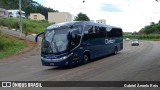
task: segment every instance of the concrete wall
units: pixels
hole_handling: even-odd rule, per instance
[[[29,18],[32,20],[45,20],[45,16],[39,13],[30,13],[30,14]]]
[[[54,23],[52,22],[59,23],[69,21],[73,21],[73,18],[71,14],[67,12],[48,12],[48,21]]]

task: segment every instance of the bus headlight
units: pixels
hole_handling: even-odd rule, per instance
[[[50,62],[55,61],[56,62],[67,59],[69,57],[74,54],[72,53],[68,55],[60,58],[53,59],[49,59],[41,57],[42,60]]]
[[[68,55],[61,58],[59,59],[61,60],[65,60],[66,59],[72,55],[74,54],[72,53]]]
[[[68,58],[69,57],[65,56],[61,58],[63,60]]]

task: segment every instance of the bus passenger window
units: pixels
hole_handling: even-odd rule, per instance
[[[99,27],[96,26],[95,28],[95,32],[98,33],[99,33]]]
[[[73,48],[79,44],[80,42],[81,36],[81,32],[79,30],[75,30],[71,32],[71,38],[72,36],[71,43],[71,48]]]
[[[114,28],[112,28],[111,31],[110,30],[107,34],[108,37],[121,37],[122,35],[122,29]]]
[[[95,33],[94,28],[94,27],[90,25],[86,25],[88,26],[85,26],[84,32],[83,41],[85,41],[91,38],[90,35],[90,34]]]

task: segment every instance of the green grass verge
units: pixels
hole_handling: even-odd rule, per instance
[[[156,41],[160,41],[160,34],[141,34],[139,35],[126,35],[122,36],[125,38],[123,39],[127,38],[134,39],[147,40]]]
[[[36,33],[43,32],[47,26],[51,25],[52,24],[54,23],[50,23],[46,20],[42,20],[38,21],[36,20],[22,19],[22,23],[23,33],[27,34],[32,33]],[[5,26],[11,28],[19,29],[19,18],[0,18],[0,24],[1,26]]]
[[[7,36],[0,33],[0,59],[4,59],[3,58],[11,55],[21,50],[26,47],[27,47],[27,43],[26,43],[23,41],[16,39],[10,38]]]
[[[160,39],[140,39],[142,40],[153,41],[160,41]]]

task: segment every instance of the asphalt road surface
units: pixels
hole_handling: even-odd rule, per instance
[[[36,48],[30,51],[23,54],[2,60],[0,60],[0,81],[160,81],[160,42],[158,41],[140,41],[140,45],[138,46],[132,46],[131,47],[130,42],[125,41],[124,44],[124,49],[121,51],[116,55],[111,55],[98,59],[97,60],[87,64],[78,66],[71,68],[64,68],[54,67],[56,66],[50,67],[42,66],[40,60],[40,47],[36,47]],[[127,90],[129,89],[119,88],[103,88],[97,87],[81,88],[77,88],[71,87],[73,88],[40,88],[36,90],[38,90],[42,89],[51,90],[76,90],[102,90],[100,89],[107,90]],[[32,88],[14,88],[14,90],[17,89],[23,89],[27,90]],[[140,88],[143,90],[150,90],[151,88],[150,89],[144,88]],[[132,88],[132,90],[138,90],[133,88]],[[155,89],[159,90],[160,88]]]

